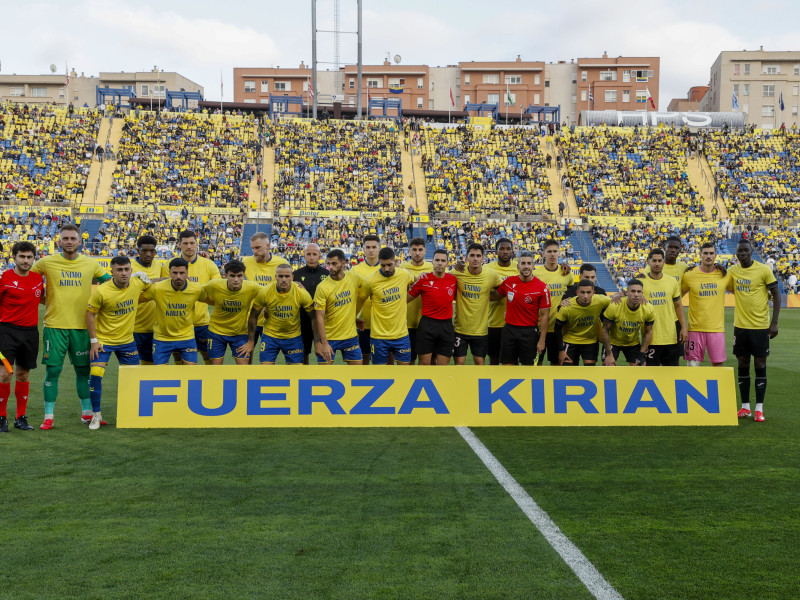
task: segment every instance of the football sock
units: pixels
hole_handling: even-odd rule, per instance
[[[738,383],[742,404],[742,408],[746,408],[749,409],[750,391],[751,380],[749,366],[747,367],[738,367]]]
[[[0,383],[0,416],[7,416],[7,404],[10,394],[10,383]]]
[[[102,378],[106,368],[96,366],[92,366],[89,382],[90,397],[92,410],[95,413],[100,411],[102,392]]]
[[[20,418],[26,414],[28,398],[29,396],[29,381],[22,382],[18,381],[15,384],[15,394],[17,406],[16,407],[16,418]]]
[[[758,412],[762,412],[763,414],[763,403],[756,403],[756,405],[755,410]]]
[[[62,371],[62,366],[48,366],[46,368],[46,372],[43,386],[43,390],[45,410],[44,411],[46,416],[54,414],[54,407],[58,394],[58,383],[60,375]]]
[[[87,364],[86,366],[78,366],[74,367],[76,375],[76,389],[81,405],[82,410],[84,414],[91,414],[91,403],[89,387],[90,368]]]
[[[765,366],[764,368],[755,368],[755,384],[756,402],[763,405],[767,386],[767,370]]]

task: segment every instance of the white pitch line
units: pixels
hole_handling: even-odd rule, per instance
[[[609,584],[593,565],[531,497],[468,427],[455,427],[460,434],[525,514],[543,535],[547,541],[573,571],[593,596],[599,600],[624,600],[614,587]]]

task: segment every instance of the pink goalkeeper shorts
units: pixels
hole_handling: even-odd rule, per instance
[[[689,338],[685,345],[685,351],[684,356],[686,361],[696,361],[703,362],[707,350],[711,363],[723,363],[726,361],[725,332],[699,332],[689,331]]]

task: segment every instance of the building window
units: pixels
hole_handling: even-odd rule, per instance
[[[742,105],[742,112],[746,114],[749,114],[749,104],[746,103]]]
[[[464,76],[464,84],[466,85],[470,84],[470,75],[469,73],[465,73]]]
[[[625,103],[629,103],[630,101],[630,90],[623,90],[622,95],[622,102]]]
[[[647,91],[645,90],[636,90],[635,101],[637,103],[646,103],[647,101]]]
[[[534,77],[534,84],[536,85],[540,85],[541,79],[540,74],[535,74]]]
[[[744,75],[746,76],[750,75],[750,65],[749,63],[745,63],[744,66]]]
[[[349,89],[354,89],[355,87],[355,80],[351,78],[348,81],[348,85]]]
[[[424,89],[424,79],[423,77],[419,77],[417,80],[417,89]]]
[[[429,104],[428,108],[429,110],[433,110],[434,108],[434,101],[433,99],[429,99]]]
[[[261,93],[268,93],[269,91],[269,81],[267,80],[261,80],[260,85],[260,89]]]
[[[582,71],[581,74],[581,80],[582,82],[586,82],[588,77],[588,75],[587,71]]]
[[[616,103],[617,101],[617,90],[605,90],[605,102],[608,103]]]
[[[276,92],[279,91],[291,91],[291,82],[287,81],[281,81],[279,82],[275,82],[274,84],[274,88]]]
[[[64,98],[65,96],[65,92],[64,88],[60,88],[59,91],[59,98]]]
[[[650,71],[646,70],[635,70],[634,73],[637,82],[647,82],[650,76],[652,76]]]
[[[464,96],[464,100],[465,104],[469,104],[471,102],[471,98],[469,94],[465,94]]]
[[[165,96],[166,89],[164,84],[158,84],[154,86],[152,86],[153,94],[156,96]]]
[[[521,84],[522,82],[522,76],[520,75],[506,75],[505,78],[505,83],[509,85]]]
[[[499,106],[500,99],[499,94],[488,94],[487,99],[487,103],[490,104],[498,104]]]
[[[581,101],[583,102],[587,101],[587,90],[581,90]]]
[[[794,116],[797,116],[798,114],[798,107],[799,106],[795,105],[793,106],[792,107],[792,113],[790,113]]]
[[[268,104],[270,101],[270,99],[268,98],[261,98],[259,102],[262,104]]]
[[[382,87],[382,81],[379,79],[368,79],[367,82],[367,87],[370,88],[377,88]]]
[[[738,97],[739,93],[739,84],[734,84],[733,87],[733,91]]]
[[[251,99],[244,99],[244,103],[253,104],[254,104],[258,101],[254,98],[249,98]]]
[[[43,87],[30,87],[31,97],[42,98],[47,96],[47,88]]]
[[[793,96],[797,96],[800,95],[800,85],[793,85],[792,90],[792,94]]]
[[[631,74],[630,70],[623,70],[623,74],[622,81],[624,83],[629,83]]]
[[[765,97],[774,97],[775,95],[775,85],[773,84],[766,84],[762,85],[762,96]]]
[[[144,96],[150,96],[149,85],[146,84],[142,84],[141,87],[141,95]]]
[[[500,82],[499,74],[484,74],[483,77],[483,83],[486,84],[499,84]]]
[[[572,93],[571,96],[571,100],[572,104],[577,104],[577,95],[574,93]]]
[[[775,75],[780,74],[780,69],[779,65],[765,65],[764,68],[763,73],[769,75]]]
[[[423,99],[422,97],[418,97],[417,100],[417,107],[418,109],[422,109],[423,107]]]
[[[744,96],[748,96],[749,94],[749,90],[750,84],[743,84],[742,88],[743,90],[742,95]]]
[[[571,82],[572,84],[576,84],[577,82],[577,71],[573,71],[572,74]]]
[[[774,105],[762,105],[762,116],[765,117],[773,117],[775,109]]]
[[[23,97],[25,94],[24,87],[14,86],[16,87],[10,87],[9,95],[12,97]]]
[[[797,76],[800,75],[800,64],[795,64],[793,67],[793,75]]]
[[[540,94],[536,93],[538,94],[534,94],[534,103],[535,105],[539,105],[540,103]]]
[[[617,81],[617,75],[616,71],[601,71],[599,75],[599,81]]]
[[[255,81],[245,81],[244,84],[244,92],[247,93],[254,93],[256,88],[255,87]]]
[[[389,78],[388,82],[390,87],[404,87],[405,85],[405,79],[403,78]]]
[[[734,63],[733,68],[733,75],[735,76],[739,76],[740,74],[740,64],[738,63]]]

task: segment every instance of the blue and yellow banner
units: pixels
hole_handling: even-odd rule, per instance
[[[345,427],[532,426],[599,426],[736,425],[736,394],[732,368],[690,367],[568,367],[358,366],[157,366],[119,367],[118,428]]]

